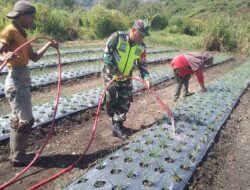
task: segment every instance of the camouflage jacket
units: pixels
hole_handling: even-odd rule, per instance
[[[129,37],[128,32],[114,32],[109,38],[106,44],[103,57],[104,67],[103,71],[105,76],[104,76],[106,80],[111,80],[115,74],[117,71],[118,73],[118,64],[115,59],[114,56],[114,54],[118,52],[117,47],[118,42],[119,38],[121,38],[125,41],[127,41],[130,45],[131,46],[136,45],[134,42],[130,41]],[[140,73],[142,79],[147,80],[149,79],[149,72],[147,71],[146,58],[146,47],[144,43],[143,43],[139,45],[141,45],[145,47],[145,51],[141,54],[140,59],[139,59],[134,62],[134,66],[136,66],[138,69]],[[132,74],[134,67],[131,71],[129,76],[132,76]]]

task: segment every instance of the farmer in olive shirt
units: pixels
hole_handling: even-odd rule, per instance
[[[32,113],[31,94],[30,88],[31,84],[30,73],[27,66],[29,59],[33,61],[38,61],[43,55],[49,47],[58,48],[58,44],[55,40],[49,42],[36,52],[33,51],[32,47],[28,45],[22,48],[15,56],[13,52],[16,48],[28,41],[25,29],[31,28],[35,17],[36,9],[29,1],[20,1],[16,2],[12,11],[7,14],[8,19],[9,17],[13,21],[0,32],[0,60],[7,61],[8,73],[5,83],[5,95],[10,104],[12,111],[10,138],[10,162],[15,166],[23,166],[28,165],[33,158],[35,154],[26,154],[26,148],[27,148],[30,130],[34,123],[34,118]]]

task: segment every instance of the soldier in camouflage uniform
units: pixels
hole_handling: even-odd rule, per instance
[[[147,23],[141,20],[134,21],[133,27],[127,32],[123,32],[119,31],[112,34],[108,40],[106,46],[103,59],[104,63],[103,73],[106,86],[113,78],[119,78],[114,81],[106,93],[105,100],[105,104],[107,113],[112,119],[112,129],[113,135],[123,139],[128,138],[124,130],[123,122],[126,120],[126,114],[130,108],[130,104],[132,100],[132,83],[131,79],[128,79],[127,76],[131,76],[135,65],[138,68],[142,79],[146,80],[147,88],[150,88],[149,74],[147,70],[146,61],[146,47],[143,41],[144,37],[149,35],[148,31],[149,27],[148,27]]]

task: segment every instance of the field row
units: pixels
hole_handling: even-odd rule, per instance
[[[104,49],[104,47],[96,46],[80,46],[76,47],[60,47],[60,54],[64,54],[81,53],[100,52],[102,53]],[[148,53],[163,52],[178,51],[178,49],[169,47],[155,47],[149,46],[147,49],[147,51]],[[58,53],[54,50],[52,49],[48,51],[47,51],[45,55],[46,56],[50,56],[55,55]]]
[[[66,116],[71,114],[86,110],[97,106],[102,92],[103,92],[104,87],[99,87],[99,88],[82,91],[72,95],[68,97],[61,97],[56,118],[58,119]],[[34,127],[40,126],[48,123],[52,121],[53,116],[54,104],[53,102],[48,102],[40,105],[33,106],[33,112],[35,120]],[[152,80],[152,84],[158,84],[164,81],[166,81],[174,77],[172,70],[170,66],[166,66],[165,69],[161,69],[157,71],[149,73]],[[10,127],[10,114],[0,117],[0,141],[9,137]],[[144,86],[133,80],[133,92],[138,91],[144,89]],[[216,62],[215,58],[215,65],[221,63],[226,60]],[[229,55],[228,59],[232,58]]]
[[[81,177],[64,189],[67,190],[81,190],[85,189],[92,190],[98,189],[102,190],[111,189],[136,189],[165,190],[169,189],[174,190],[184,189],[196,168],[203,158],[218,132],[229,116],[250,82],[249,75],[250,60],[247,62],[225,75],[210,84],[206,93],[199,92],[177,105],[173,111],[177,127],[175,130],[171,127],[169,119],[165,116],[151,127],[145,130],[131,142],[122,148],[116,151],[103,160],[99,160],[97,165],[90,169]]]
[[[102,71],[103,66],[102,62],[94,62],[92,63],[86,63],[74,65],[71,66],[66,68],[66,67],[62,69],[61,80],[64,81],[72,79],[79,78],[99,73]],[[43,70],[31,72],[31,86],[32,88],[36,88],[42,86],[46,86],[51,84],[55,84],[58,81],[57,76],[58,78],[58,73],[54,71],[50,71],[46,69]],[[174,54],[165,56],[165,53],[164,55],[156,57],[153,58],[148,60],[148,64],[157,63],[170,60],[176,55]],[[232,58],[233,57],[228,55],[222,54],[216,54],[214,57],[214,64],[222,63],[223,62],[228,60]],[[0,79],[0,97],[5,95],[4,94],[4,81],[3,76],[1,81]]]
[[[81,52],[83,53],[78,53],[62,54],[61,57],[61,65],[67,65],[75,63],[86,62],[91,62],[101,60],[103,56],[103,52]],[[57,66],[58,63],[57,56],[53,55],[55,56],[44,56],[43,58],[36,62],[29,61],[28,67],[31,69],[35,69],[49,67],[53,67]],[[173,53],[179,51],[177,50],[169,50],[169,48],[153,48],[149,50],[148,55],[149,60],[151,63],[154,59],[154,57],[161,57],[161,59],[165,60],[166,58],[164,57],[168,56],[172,57],[171,56]],[[0,74],[2,75],[7,74],[7,68],[5,67],[1,72]],[[158,55],[153,55],[155,54],[160,54]]]

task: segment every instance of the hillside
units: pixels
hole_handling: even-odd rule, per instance
[[[245,14],[249,15],[250,10],[249,12],[250,2],[247,0],[208,0],[210,1],[204,0],[138,0],[140,4],[141,3],[152,3],[155,5],[160,4],[158,3],[164,4],[171,15],[176,14],[181,14],[186,15],[191,17],[198,16],[207,16],[208,14],[212,14],[215,12],[225,13],[231,15],[246,9]],[[89,7],[96,5],[106,0],[79,0],[84,6]]]

